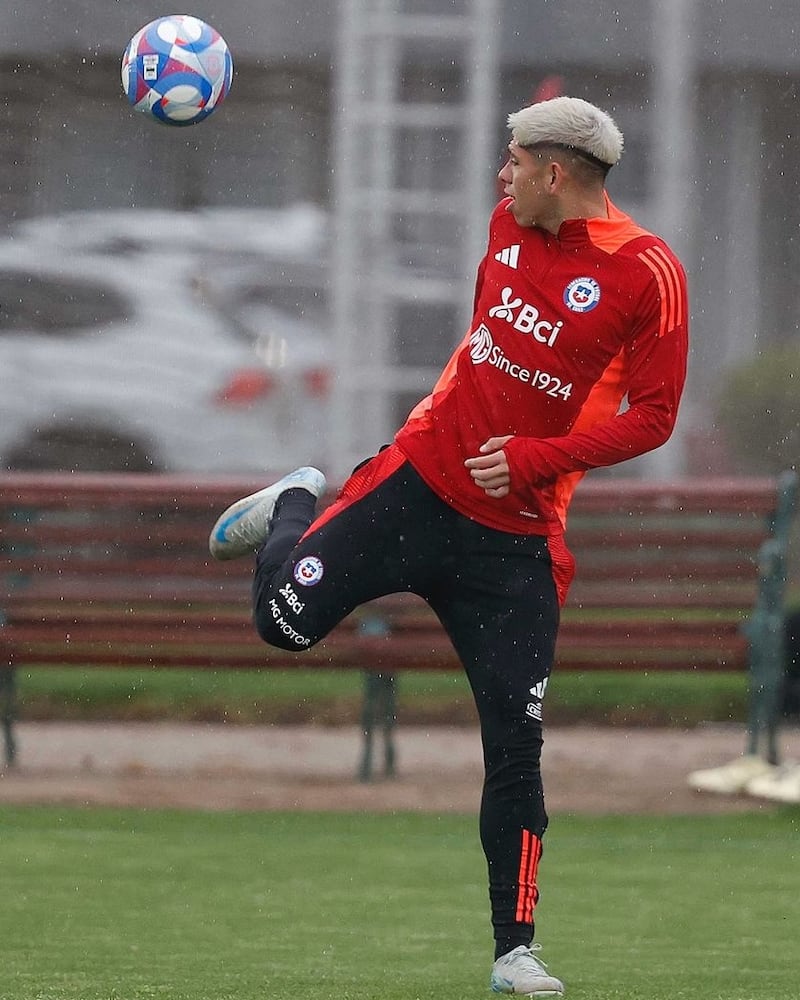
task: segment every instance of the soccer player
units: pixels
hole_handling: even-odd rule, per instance
[[[605,191],[605,176],[622,155],[623,137],[609,114],[578,98],[558,97],[511,113],[508,158],[498,175],[506,195],[491,216],[487,252],[478,269],[472,324],[429,395],[416,406],[390,445],[355,470],[331,505],[317,517],[314,504],[325,488],[324,474],[306,466],[226,509],[212,530],[209,549],[219,560],[257,553],[253,591],[255,628],[267,644],[298,651],[312,646],[358,605],[388,593],[413,592],[426,600],[440,619],[466,670],[479,714],[485,769],[479,836],[486,858],[495,949],[490,984],[495,992],[540,997],[563,994],[563,985],[540,961],[533,941],[538,869],[547,821],[540,768],[543,702],[553,661],[559,615],[575,566],[564,541],[567,508],[577,483],[587,470],[632,458],[662,445],[672,433],[685,376],[687,349],[687,296],[684,270],[668,246],[615,207]]]

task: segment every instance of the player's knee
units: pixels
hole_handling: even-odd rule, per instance
[[[257,633],[264,642],[275,647],[292,651],[300,651],[312,647],[318,640],[318,636],[305,634],[301,624],[290,621],[272,601],[265,608],[257,609],[254,615],[254,623]]]

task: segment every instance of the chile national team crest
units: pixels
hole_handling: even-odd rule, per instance
[[[305,556],[295,564],[293,574],[295,580],[299,585],[307,587],[314,586],[320,582],[324,574],[324,566],[321,560],[315,556]]]
[[[589,276],[573,279],[565,288],[563,299],[565,304],[571,311],[581,313],[591,311],[600,302],[601,290],[597,281]]]

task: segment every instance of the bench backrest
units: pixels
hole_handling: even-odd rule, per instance
[[[350,621],[320,649],[298,658],[269,651],[254,635],[250,623],[249,575],[240,564],[218,564],[207,553],[207,534],[219,511],[234,499],[262,485],[238,476],[223,480],[156,474],[84,474],[8,473],[0,476],[0,549],[4,594],[0,606],[10,624],[6,639],[27,662],[84,662],[107,657],[109,663],[137,662],[245,666],[322,663],[337,665],[456,666],[452,650],[427,609],[415,600],[387,601],[381,607],[396,641],[389,643],[364,634]],[[756,558],[775,506],[776,486],[773,480],[691,480],[661,485],[602,478],[584,481],[576,492],[566,538],[579,563],[559,642],[559,662],[566,667],[742,667],[745,643],[737,628],[755,602],[757,578]],[[359,653],[352,653],[355,636],[360,637]]]

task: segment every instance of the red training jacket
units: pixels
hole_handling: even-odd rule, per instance
[[[447,364],[431,394],[416,406],[395,438],[396,445],[435,492],[460,513],[490,527],[520,534],[559,535],[566,525],[567,508],[578,481],[589,468],[611,465],[646,452],[666,442],[674,426],[686,371],[688,315],[685,272],[664,241],[639,227],[607,199],[609,218],[565,220],[557,236],[537,227],[520,227],[508,210],[510,199],[504,199],[492,214],[487,252],[478,270],[472,327]],[[479,454],[479,447],[492,436],[515,435],[505,446],[511,477],[511,493],[503,499],[491,498],[473,482],[463,461]]]

